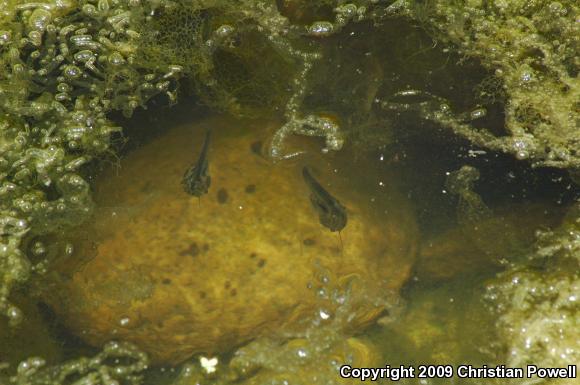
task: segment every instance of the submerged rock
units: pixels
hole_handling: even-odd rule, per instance
[[[529,205],[512,206],[496,209],[488,217],[447,231],[423,242],[421,246],[415,272],[419,280],[438,281],[454,278],[458,275],[484,271],[498,270],[504,264],[511,260],[516,260],[529,251],[535,241],[536,233],[539,229],[555,227],[561,219],[563,209],[549,205]]]
[[[348,224],[339,235],[321,226],[300,173],[303,164],[271,164],[259,155],[258,128],[266,124],[243,127],[243,122],[212,119],[193,126],[179,127],[130,154],[119,167],[106,172],[98,179],[96,191],[100,213],[92,227],[97,245],[96,255],[72,274],[59,277],[46,299],[70,330],[91,344],[98,345],[114,338],[135,343],[158,363],[177,363],[198,352],[213,354],[227,351],[251,339],[274,331],[299,329],[306,318],[315,317],[322,309],[331,317],[342,302],[326,284],[330,280],[338,287],[352,286],[349,291],[360,298],[369,295],[348,319],[349,328],[367,323],[379,316],[386,306],[381,293],[396,291],[407,280],[415,256],[416,228],[408,203],[391,190],[380,209],[389,211],[382,221],[376,221],[376,201],[365,199],[329,176],[330,165],[312,157],[307,160],[320,180],[347,208]],[[199,199],[185,193],[180,183],[184,172],[197,158],[204,131],[211,126],[213,131],[209,154],[210,190]],[[351,185],[357,176],[349,175]]]

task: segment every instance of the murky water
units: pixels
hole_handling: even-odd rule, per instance
[[[492,305],[484,299],[486,285],[502,269],[525,256],[525,250],[533,244],[535,230],[557,226],[563,208],[578,195],[564,175],[555,171],[534,171],[495,154],[475,156],[464,143],[448,145],[429,136],[367,151],[351,145],[339,153],[322,155],[319,140],[294,138],[294,144],[308,151],[297,159],[274,165],[262,156],[256,143],[264,143],[279,122],[238,121],[227,117],[193,117],[182,109],[179,115],[135,118],[131,125],[152,127],[138,137],[131,137],[123,158],[96,181],[98,208],[91,238],[99,251],[73,273],[72,284],[63,290],[65,300],[44,299],[37,314],[32,304],[27,329],[36,331],[32,342],[20,340],[25,330],[1,337],[10,354],[1,360],[13,364],[30,355],[47,355],[49,363],[97,351],[95,347],[110,339],[130,339],[158,360],[145,377],[148,384],[173,383],[180,369],[174,366],[195,351],[207,356],[217,355],[223,368],[235,350],[259,336],[248,354],[265,370],[245,383],[277,383],[287,377],[303,383],[326,383],[337,375],[331,369],[342,362],[355,362],[382,367],[432,365],[498,365],[497,336]],[[347,227],[338,235],[321,226],[299,177],[303,165],[313,166],[324,187],[344,202],[350,215]],[[185,196],[179,183],[184,170],[195,158],[206,128],[213,129],[210,169],[214,177],[210,194],[199,199]],[[466,163],[478,168],[482,176],[474,189],[489,210],[487,217],[474,222],[446,186],[447,177]],[[212,282],[214,266],[229,265],[224,274],[230,278],[216,285],[191,280],[187,269],[207,269],[203,279]],[[402,379],[403,384],[469,383],[455,377],[450,379]],[[202,312],[215,313],[204,322],[223,326],[205,326],[201,334],[192,333]],[[286,311],[283,302],[298,303],[305,311]],[[198,375],[181,377],[180,384],[194,384]],[[344,277],[355,276],[355,286],[344,285]],[[108,244],[112,259],[101,260]],[[272,304],[269,290],[281,290]],[[187,219],[186,210],[197,210],[200,214]],[[237,145],[243,146],[243,155],[234,155]],[[285,336],[294,341],[287,345],[279,341]],[[275,190],[280,199],[271,197],[266,192]],[[221,172],[225,164],[234,172]],[[307,300],[318,289],[322,294]],[[350,314],[361,319],[353,323]],[[329,373],[319,369],[327,364]]]

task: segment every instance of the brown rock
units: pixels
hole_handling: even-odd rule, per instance
[[[111,338],[131,341],[150,354],[156,363],[177,363],[197,352],[211,354],[226,351],[261,334],[284,327],[297,327],[297,321],[314,313],[319,302],[315,285],[322,271],[339,282],[353,276],[361,277],[379,289],[398,289],[408,277],[415,254],[415,225],[406,202],[391,194],[388,220],[377,223],[369,218],[369,198],[357,205],[357,196],[334,181],[328,188],[348,209],[348,223],[341,233],[343,249],[338,236],[321,226],[308,198],[309,193],[300,173],[302,164],[270,164],[255,151],[259,124],[250,125],[221,119],[206,120],[197,125],[177,128],[134,152],[98,180],[96,193],[100,210],[92,230],[97,238],[97,255],[87,262],[68,279],[60,279],[47,299],[71,330],[91,344],[100,345]],[[197,158],[206,127],[213,129],[209,158],[210,190],[201,199],[185,194],[180,183],[185,171]],[[310,159],[309,164],[325,187],[331,179],[329,164]],[[370,304],[357,313],[360,325],[378,317],[382,309]]]

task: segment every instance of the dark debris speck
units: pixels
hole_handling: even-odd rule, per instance
[[[250,148],[253,153],[259,156],[261,156],[262,144],[262,142],[260,141],[256,141],[251,144]]]
[[[183,256],[189,256],[194,257],[198,255],[200,251],[200,249],[197,243],[196,242],[192,242],[188,248],[180,252],[180,255]]]
[[[227,203],[227,202],[229,199],[229,195],[226,189],[224,188],[222,188],[218,190],[217,195],[217,199],[218,203],[223,204]]]

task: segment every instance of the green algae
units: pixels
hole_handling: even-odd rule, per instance
[[[78,225],[92,213],[92,202],[88,184],[82,170],[83,165],[108,153],[112,134],[121,130],[106,117],[110,110],[120,110],[129,115],[156,94],[165,93],[173,99],[170,79],[176,76],[175,68],[167,65],[164,72],[151,73],[133,65],[137,33],[129,28],[132,12],[150,13],[152,7],[136,6],[131,2],[116,2],[110,5],[107,1],[78,3],[57,1],[44,3],[19,3],[5,9],[0,27],[3,38],[0,42],[0,144],[1,148],[0,173],[2,177],[0,209],[3,241],[1,251],[0,312],[15,319],[17,313],[7,300],[11,287],[26,282],[34,268],[21,247],[24,238],[62,231]]]
[[[578,51],[578,26],[577,19],[580,9],[575,1],[501,1],[490,4],[484,1],[468,1],[460,4],[454,1],[438,1],[420,2],[400,0],[391,5],[391,12],[395,14],[405,14],[421,23],[440,41],[453,47],[470,58],[479,60],[481,64],[490,70],[491,74],[481,86],[480,91],[503,102],[505,119],[502,135],[495,135],[488,129],[474,127],[447,113],[424,113],[429,117],[480,146],[513,154],[519,159],[529,159],[535,166],[550,166],[576,169],[580,166],[579,145],[579,107],[580,93]]]
[[[62,385],[75,384],[98,385],[132,385],[141,383],[142,379],[140,373],[147,368],[148,362],[147,356],[131,345],[124,343],[110,342],[104,346],[101,352],[92,357],[83,357],[67,361],[61,364],[47,367],[44,359],[36,357],[30,358],[20,363],[14,376],[9,377],[7,384],[24,385],[50,385],[57,384]]]
[[[569,211],[568,216],[560,227],[552,231],[541,231],[534,249],[529,255],[525,264],[513,265],[488,284],[486,297],[498,318],[497,329],[500,335],[498,342],[498,351],[506,352],[504,359],[510,366],[519,367],[529,364],[545,367],[554,367],[561,366],[563,362],[573,363],[580,361],[580,318],[578,313],[580,309],[580,221],[578,216],[580,207],[577,202]]]

